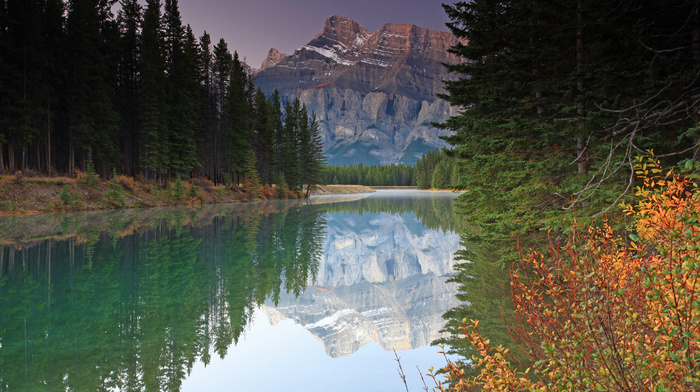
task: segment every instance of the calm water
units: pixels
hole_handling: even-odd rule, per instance
[[[455,286],[444,282],[454,271],[454,252],[460,247],[452,208],[453,194],[442,192],[381,191],[368,196],[314,198],[311,204],[302,201],[204,207],[7,217],[0,219],[0,390],[139,390],[226,391],[240,390],[341,391],[404,391],[392,350],[398,351],[412,391],[423,390],[416,366],[425,373],[429,367],[445,363],[430,342],[440,336],[443,313],[457,305]]]

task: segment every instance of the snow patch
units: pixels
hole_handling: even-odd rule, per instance
[[[336,327],[337,330],[337,325],[340,319],[346,316],[350,316],[356,313],[354,310],[348,309],[344,309],[340,311],[322,319],[316,322],[305,326],[306,329],[324,328],[324,329]]]
[[[315,47],[310,45],[306,45],[299,49],[302,50],[304,49],[310,51],[316,52],[327,58],[328,58],[342,65],[350,66],[356,64],[353,62],[344,60],[339,57],[335,51],[327,48],[323,48]]]

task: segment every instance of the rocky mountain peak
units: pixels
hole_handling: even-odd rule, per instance
[[[280,53],[276,48],[271,48],[268,53],[267,57],[263,62],[260,69],[258,71],[266,69],[274,66],[284,59],[288,55]]]
[[[349,18],[340,16],[332,16],[325,21],[323,30],[312,39],[309,43],[298,50],[297,53],[305,51],[321,56],[340,66],[351,66],[356,63],[362,47],[372,34],[353,20]]]
[[[354,43],[358,37],[368,36],[372,34],[356,22],[351,18],[335,15],[330,17],[325,21],[323,30],[313,38],[316,39],[322,37],[338,42],[349,43]]]
[[[446,146],[440,138],[449,132],[436,129],[430,124],[444,121],[457,110],[437,98],[437,94],[444,93],[444,80],[451,78],[443,64],[456,64],[461,60],[447,51],[459,41],[450,33],[432,30],[409,24],[387,23],[373,34],[350,18],[334,15],[325,21],[322,31],[292,54],[281,59],[274,65],[259,70],[255,75],[256,84],[269,94],[278,89],[284,101],[299,98],[318,116],[324,145],[331,164],[379,164],[398,163],[413,164],[424,152]]]

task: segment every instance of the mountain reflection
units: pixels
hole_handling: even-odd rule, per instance
[[[109,212],[0,218],[0,390],[177,390],[196,361],[208,363],[213,355],[225,356],[246,329],[256,308],[263,306],[271,317],[286,318],[291,309],[321,307],[324,313],[294,317],[316,336],[330,336],[323,331],[338,331],[332,317],[358,316],[367,328],[354,331],[352,345],[337,339],[327,345],[329,355],[344,356],[371,339],[381,342],[400,340],[399,348],[427,344],[442,326],[439,316],[453,304],[454,291],[447,290],[442,275],[451,273],[453,245],[449,240],[439,247],[438,242],[452,236],[450,220],[438,219],[445,207],[451,209],[451,199],[437,203],[431,199],[402,203],[368,199],[354,202],[310,205],[300,202]],[[356,246],[345,254],[333,249],[351,240]],[[438,230],[427,230],[425,220]],[[324,295],[330,300],[317,302]]]

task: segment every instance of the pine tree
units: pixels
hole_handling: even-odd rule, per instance
[[[312,118],[310,122],[302,122],[302,127],[299,134],[300,153],[299,157],[301,165],[301,183],[306,186],[305,194],[307,198],[316,186],[323,183],[323,169],[325,162],[325,153],[324,155],[319,125],[315,114],[312,114]],[[305,105],[302,109],[301,115],[307,115]]]
[[[268,120],[268,128],[270,133],[273,134],[274,141],[273,154],[271,160],[272,171],[276,173],[280,173],[282,169],[281,164],[283,160],[282,153],[282,147],[284,138],[283,133],[284,135],[283,113],[279,93],[276,89],[268,101],[269,110],[268,111],[269,115]]]
[[[213,51],[212,76],[212,89],[213,97],[212,102],[213,120],[212,153],[214,154],[213,163],[211,170],[215,182],[223,180],[224,168],[224,158],[228,155],[227,151],[230,147],[229,140],[225,139],[226,131],[226,124],[227,120],[225,108],[226,94],[231,73],[231,68],[233,60],[226,43],[224,39],[220,39]]]
[[[249,200],[256,200],[261,198],[262,194],[262,186],[258,175],[256,157],[255,152],[251,149],[249,149],[246,154],[245,172],[243,182],[243,188],[247,194]]]
[[[258,157],[258,167],[262,182],[268,184],[272,183],[272,176],[273,164],[275,156],[275,134],[271,119],[270,107],[270,103],[262,90],[258,88],[255,93],[253,112],[253,144]]]
[[[197,56],[196,47],[193,34],[189,26],[185,29],[182,24],[177,0],[165,0],[164,26],[164,37],[166,66],[168,78],[167,112],[167,119],[168,139],[170,147],[168,153],[169,169],[177,175],[187,174],[197,165],[196,158],[197,154],[196,147],[195,132],[197,125],[197,116],[200,111],[197,106],[199,95]]]
[[[447,25],[462,42],[450,50],[468,61],[447,67],[450,71],[463,75],[461,79],[445,83],[450,103],[465,108],[461,113],[443,125],[456,133],[447,140],[456,147],[454,154],[462,160],[463,169],[468,172],[460,186],[470,191],[463,196],[465,212],[473,223],[492,227],[493,216],[498,216],[502,232],[525,233],[547,223],[539,213],[543,200],[556,208],[568,206],[573,199],[581,216],[592,215],[615,204],[630,186],[630,154],[650,148],[665,152],[678,151],[695,144],[694,135],[684,132],[699,120],[700,99],[693,95],[699,88],[682,89],[676,87],[696,85],[700,62],[693,60],[695,23],[670,28],[669,19],[692,21],[698,10],[697,2],[607,2],[600,0],[506,2],[477,0],[444,6],[452,22]],[[671,67],[672,61],[683,66]]]
[[[147,0],[147,7],[145,11],[141,39],[142,76],[141,127],[144,139],[141,143],[145,160],[146,178],[152,173],[157,177],[162,176],[168,167],[169,148],[167,123],[166,119],[167,107],[164,89],[166,85],[165,70],[165,58],[160,9],[161,5],[159,0]]]
[[[301,168],[298,154],[299,148],[299,132],[301,121],[301,102],[296,98],[293,103],[285,105],[284,124],[284,129],[280,143],[281,147],[281,158],[280,163],[287,186],[292,190],[296,191],[300,189],[301,185]]]
[[[123,169],[126,173],[132,176],[140,169],[139,142],[142,138],[140,132],[139,110],[140,104],[141,53],[140,40],[140,31],[143,18],[143,9],[137,0],[122,0],[118,18],[121,33],[119,43],[120,60],[118,78],[120,88],[118,92],[117,106],[121,116],[121,132],[120,145],[124,160]]]
[[[114,94],[109,61],[113,56],[107,56],[106,44],[102,39],[102,34],[111,28],[111,21],[107,20],[110,14],[106,14],[90,0],[76,0],[71,2],[66,25],[68,45],[69,70],[67,82],[67,98],[70,102],[68,115],[69,121],[69,171],[74,167],[75,148],[84,160],[86,151],[92,148],[94,157],[104,171],[105,167],[114,161],[117,149],[114,141],[118,128],[119,118],[113,103]]]
[[[225,112],[226,126],[226,135],[228,139],[229,150],[227,152],[227,163],[229,172],[235,180],[236,183],[240,183],[241,177],[245,170],[246,156],[247,152],[251,147],[251,118],[252,112],[249,102],[249,94],[246,88],[248,85],[248,77],[243,66],[238,57],[237,52],[234,52],[230,70],[230,79],[226,95]]]

